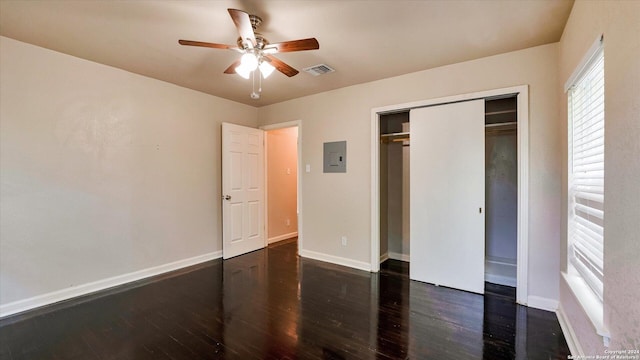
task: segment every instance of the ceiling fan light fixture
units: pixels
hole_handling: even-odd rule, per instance
[[[235,68],[235,72],[242,77],[246,79],[249,79],[250,75],[253,70],[252,70],[245,66],[241,63],[240,65]]]
[[[268,61],[262,61],[260,65],[259,66],[260,71],[262,75],[265,79],[272,74],[275,69],[275,67],[271,65]]]
[[[258,66],[258,59],[254,53],[248,52],[241,56],[241,66],[245,68],[249,71],[251,71],[255,70]]]

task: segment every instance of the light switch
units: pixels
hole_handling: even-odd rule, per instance
[[[309,173],[311,172],[311,168],[310,164],[306,164],[305,170],[308,174]]]

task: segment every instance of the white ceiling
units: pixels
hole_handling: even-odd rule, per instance
[[[262,106],[333,89],[559,41],[574,0],[439,0],[411,1],[391,0],[259,1],[255,0],[177,1],[167,0],[141,1],[81,0],[77,1],[47,0],[0,0],[0,31],[1,35],[160,80],[254,106]],[[226,8],[237,8],[262,17],[263,23],[258,29],[271,43],[313,37],[318,38],[320,50],[279,54],[275,56],[302,72],[291,78],[277,72],[263,82],[261,100],[251,100],[251,82],[236,75],[227,75],[222,72],[240,55],[232,51],[178,45],[178,39],[235,44],[238,34]],[[335,68],[336,72],[316,77],[303,72],[303,68],[322,63]]]

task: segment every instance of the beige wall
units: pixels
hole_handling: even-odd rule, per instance
[[[287,235],[297,234],[297,137],[298,127],[279,129],[266,131],[267,173],[268,237],[270,243],[279,240],[284,240]]]
[[[304,250],[327,255],[354,265],[369,266],[370,258],[371,164],[370,125],[372,108],[525,84],[529,85],[530,131],[529,186],[529,295],[552,301],[557,300],[560,268],[558,249],[560,245],[560,187],[561,169],[557,85],[557,44],[542,46],[344,88],[260,108],[259,117],[261,125],[302,119],[302,163],[311,165],[311,173],[302,173],[303,225]],[[322,142],[347,140],[347,174],[322,174]],[[348,236],[348,246],[340,246],[341,235]],[[339,71],[325,76],[339,76]]]
[[[559,82],[556,88],[561,89],[591,45],[600,34],[604,34],[605,68],[605,176],[604,321],[611,334],[611,349],[631,350],[640,348],[640,270],[640,89],[640,1],[576,1],[559,45]],[[561,281],[561,304],[581,346],[587,355],[602,354],[604,350],[602,338],[597,335],[566,284]],[[566,187],[567,165],[565,160],[563,164],[562,225],[562,268],[566,271]],[[567,144],[566,95],[559,90],[562,120],[558,130],[561,134],[563,157],[566,160]]]
[[[370,261],[370,111],[375,107],[525,84],[530,88],[529,229],[529,295],[560,301],[585,353],[602,352],[602,343],[558,274],[566,265],[566,188],[561,189],[566,182],[566,100],[561,88],[597,35],[605,33],[606,120],[605,321],[611,332],[611,349],[638,349],[640,345],[640,275],[640,195],[638,184],[640,177],[640,26],[638,1],[576,1],[561,42],[344,88],[257,109],[8,39],[0,37],[0,174],[2,223],[0,229],[0,305],[187,258],[218,252],[221,248],[220,175],[220,122],[225,121],[251,126],[303,119],[302,162],[311,165],[311,173],[303,173],[304,249],[365,265]],[[347,140],[348,164],[347,174],[322,174],[322,142]],[[347,247],[339,245],[343,235],[349,239]]]
[[[0,41],[0,128],[1,198],[0,255],[0,304],[5,304],[197,256],[214,256],[221,248],[220,155],[220,124],[224,121],[256,127],[258,109],[2,37]]]

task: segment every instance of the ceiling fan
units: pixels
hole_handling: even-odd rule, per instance
[[[233,50],[243,54],[240,59],[231,64],[223,73],[230,74],[236,73],[247,79],[256,69],[260,69],[260,72],[264,78],[268,77],[275,69],[290,77],[295,76],[299,71],[273,56],[273,54],[286,52],[290,52],[319,49],[319,42],[314,38],[310,38],[270,44],[260,33],[255,31],[263,21],[259,16],[249,14],[241,10],[233,9],[227,9],[239,33],[239,37],[237,41],[238,46],[205,42],[186,40],[179,40],[179,44],[183,45],[204,47]]]

